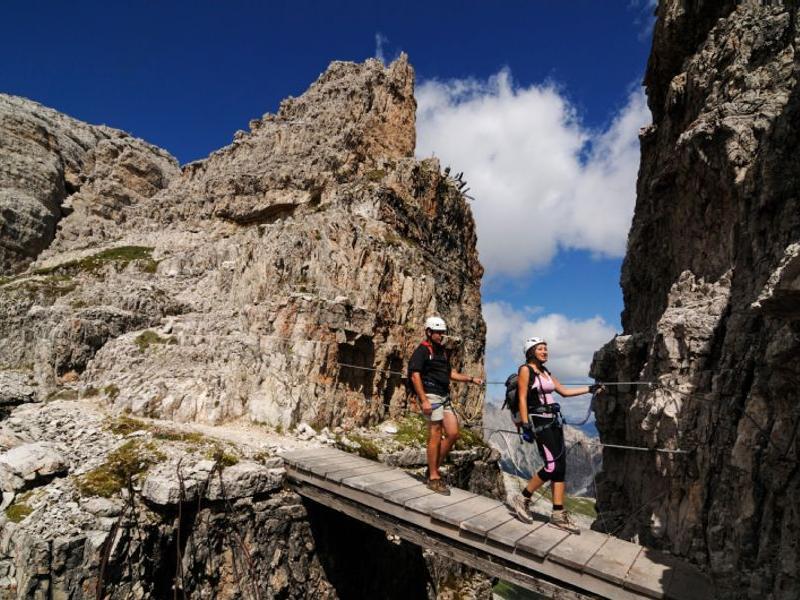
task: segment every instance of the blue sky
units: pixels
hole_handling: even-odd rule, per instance
[[[115,126],[167,149],[183,163],[197,159],[230,142],[236,129],[246,129],[249,119],[275,110],[283,97],[300,94],[333,60],[361,61],[380,52],[388,61],[405,50],[417,72],[420,107],[418,155],[436,155],[472,182],[481,256],[488,270],[483,289],[490,330],[487,361],[490,378],[501,378],[519,360],[518,337],[534,330],[552,338],[553,364],[564,380],[584,374],[592,351],[618,328],[621,299],[618,281],[638,157],[634,133],[648,119],[639,88],[650,47],[652,0],[610,0],[471,2],[328,2],[280,2],[5,2],[0,10],[5,32],[0,38],[0,91],[28,97],[85,121]],[[517,241],[506,248],[502,236]]]

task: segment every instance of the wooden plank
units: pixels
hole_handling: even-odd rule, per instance
[[[380,483],[402,480],[407,480],[417,482],[413,478],[403,471],[398,469],[392,469],[392,470],[356,476],[342,480],[342,484],[360,490],[365,490],[371,486]]]
[[[609,537],[600,549],[588,562],[584,567],[584,571],[617,584],[622,585],[641,549],[638,545],[613,537]]]
[[[665,598],[669,583],[675,570],[673,564],[665,554],[648,549],[643,547],[630,569],[624,582],[624,587],[649,596],[653,598]]]
[[[289,467],[287,471],[288,480],[301,495],[306,487],[298,489],[297,484],[305,485],[305,483],[332,493],[336,497],[353,501],[385,515],[385,518],[394,519],[425,530],[431,539],[440,535],[444,545],[443,555],[452,556],[451,548],[455,551],[461,544],[470,547],[469,552],[478,557],[487,557],[490,563],[501,560],[522,570],[532,577],[544,576],[553,581],[560,581],[596,596],[618,600],[642,600],[645,596],[591,575],[585,574],[552,561],[544,560],[524,554],[515,554],[514,547],[463,535],[464,532],[430,519],[427,515],[408,510],[401,506],[370,494],[331,482]],[[422,548],[431,547],[429,543],[421,543]],[[428,490],[424,485],[416,484],[423,489]],[[533,528],[522,524],[516,522],[524,527]]]
[[[703,600],[714,597],[714,588],[709,578],[694,566],[676,561],[673,562],[673,573],[668,583],[666,596],[670,599],[679,600]]]
[[[533,532],[517,541],[515,546],[517,550],[540,558],[545,558],[549,552],[567,537],[573,534],[548,524],[538,528]]]
[[[324,456],[313,457],[306,459],[302,459],[294,463],[297,467],[307,469],[318,465],[349,464],[356,462],[366,464],[373,462],[358,456],[352,455],[343,456],[335,455],[322,455]]]
[[[517,541],[522,538],[543,527],[545,524],[541,522],[536,522],[533,524],[524,524],[515,518],[495,528],[488,532],[486,537],[488,542],[502,545],[508,547],[513,550]]]
[[[501,504],[496,508],[486,513],[476,516],[464,521],[460,524],[460,528],[464,531],[479,537],[485,538],[488,532],[497,527],[511,520],[516,518],[510,511],[507,506]]]
[[[317,448],[310,448],[288,451],[281,455],[284,461],[295,463],[304,459],[308,459],[317,456],[329,456],[342,451],[327,447],[321,447]]]
[[[398,490],[420,485],[419,481],[409,475],[408,479],[376,484],[372,485],[364,491],[381,498],[386,498],[388,494]]]
[[[322,455],[299,459],[296,464],[300,466],[317,464],[325,462],[332,463],[337,461],[342,462],[358,461],[365,462],[368,460],[356,455],[345,455],[334,454],[330,455]]]
[[[374,463],[370,465],[360,465],[346,466],[342,467],[338,470],[327,472],[325,476],[326,479],[337,482],[341,482],[343,479],[357,475],[373,473],[391,470],[393,468],[381,463]]]
[[[590,530],[582,530],[580,535],[571,534],[549,552],[547,558],[576,569],[581,570],[603,545],[609,536]]]
[[[396,490],[387,493],[382,497],[389,502],[403,506],[405,502],[413,498],[430,495],[435,493],[424,484],[420,484]]]
[[[414,525],[388,521],[372,511],[366,510],[357,502],[350,502],[335,494],[311,485],[303,485],[297,492],[311,499],[379,529],[398,536],[411,543],[424,548],[429,548],[440,555],[445,556],[478,570],[535,592],[545,598],[557,598],[561,600],[591,600],[595,595],[588,596],[574,590],[561,587],[558,583],[539,578],[535,574],[527,573],[520,566],[517,560],[509,561],[473,553],[469,548],[453,547],[446,538],[440,538],[423,528]]]
[[[485,513],[501,505],[499,501],[483,496],[476,496],[468,500],[449,507],[436,509],[431,512],[431,516],[433,519],[459,527],[461,523],[471,518]]]
[[[334,461],[325,461],[318,463],[298,467],[300,468],[314,474],[324,477],[329,473],[347,468],[351,468],[369,466],[369,464],[362,461],[352,460],[344,460],[338,459]]]
[[[459,503],[474,497],[476,495],[457,488],[452,488],[449,496],[436,493],[436,494],[408,499],[404,504],[405,508],[429,515],[431,511]]]

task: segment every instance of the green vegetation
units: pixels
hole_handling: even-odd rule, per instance
[[[83,390],[82,395],[82,396],[86,398],[90,397],[94,397],[98,395],[100,391],[96,388],[92,386],[89,386]]]
[[[79,398],[79,393],[77,390],[69,389],[63,389],[49,393],[44,401],[63,400],[75,400]]]
[[[100,496],[108,498],[117,494],[121,489],[127,485],[129,480],[149,469],[152,465],[164,460],[165,456],[156,449],[154,444],[140,440],[130,440],[109,454],[105,462],[99,466],[78,478],[76,483],[79,493],[83,496]]]
[[[404,240],[398,235],[394,232],[390,230],[387,230],[384,237],[385,242],[390,245],[394,247],[398,247],[402,245]]]
[[[212,460],[219,465],[223,467],[233,466],[239,462],[239,457],[226,449],[220,443],[214,443],[205,453],[206,458]]]
[[[358,454],[360,456],[372,460],[377,460],[380,450],[374,441],[362,436],[355,434],[349,434],[346,436],[349,441],[358,445],[358,447],[354,448],[347,444],[340,438],[337,442],[336,446],[345,451]]]
[[[384,179],[386,175],[386,171],[382,169],[376,169],[374,170],[370,170],[365,173],[365,178],[370,181],[375,183],[379,182]]]
[[[275,456],[264,450],[256,452],[251,459],[263,465],[267,464],[273,457]]]
[[[422,416],[411,415],[405,417],[398,422],[398,430],[394,437],[396,441],[405,446],[415,446],[425,444],[427,439],[427,423]]]
[[[22,503],[14,502],[5,509],[5,513],[7,517],[11,522],[18,523],[20,522],[33,512],[33,510],[28,504]]]
[[[69,276],[63,275],[49,275],[42,278],[25,280],[12,288],[9,288],[9,292],[20,291],[28,296],[53,300],[61,296],[68,294],[77,288],[77,284],[73,282]]]
[[[172,337],[163,338],[155,332],[150,330],[146,330],[135,338],[134,342],[142,353],[146,351],[146,349],[155,344],[167,344],[172,345],[177,344],[177,341]]]
[[[8,519],[16,524],[20,522],[33,512],[33,508],[28,503],[34,494],[33,490],[19,495],[15,498],[14,502],[5,509],[5,513]]]
[[[118,387],[113,384],[111,384],[103,388],[103,392],[109,399],[113,400],[119,395],[120,391]]]
[[[137,246],[124,246],[122,247],[108,249],[94,255],[70,261],[49,267],[35,269],[32,274],[41,275],[49,275],[56,272],[72,273],[83,272],[96,273],[105,266],[112,263],[123,266],[135,261],[142,261],[141,266],[144,272],[154,273],[158,263],[151,257],[153,248]]]
[[[414,446],[425,445],[427,438],[427,423],[422,416],[412,415],[405,417],[398,422],[398,430],[394,437],[396,441],[405,446]],[[454,447],[457,450],[465,450],[477,447],[486,447],[487,445],[480,434],[469,429],[465,428],[460,430],[460,436]]]
[[[541,600],[545,598],[544,596],[520,587],[505,581],[499,581],[493,588],[494,594],[505,600]]]
[[[128,435],[136,431],[141,431],[149,429],[148,425],[143,421],[123,415],[106,421],[106,428],[113,433],[120,435]]]
[[[156,425],[131,417],[124,415],[106,421],[106,428],[113,433],[120,435],[128,435],[137,431],[146,431],[151,433],[153,438],[159,440],[181,442],[192,444],[199,444],[205,441],[206,437],[202,433],[196,432],[185,432],[166,428]]]
[[[465,450],[478,447],[488,447],[481,434],[465,427],[460,430],[460,436],[454,447],[457,450]]]

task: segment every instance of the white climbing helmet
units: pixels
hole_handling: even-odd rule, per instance
[[[447,327],[445,322],[442,318],[434,316],[426,318],[425,325],[425,329],[429,329],[433,331],[447,332]]]
[[[540,344],[544,344],[548,343],[542,338],[536,337],[531,337],[526,339],[523,346],[523,351],[526,356],[529,350],[534,347]]]

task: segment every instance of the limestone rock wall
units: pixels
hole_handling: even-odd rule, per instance
[[[597,507],[627,535],[694,560],[710,570],[726,597],[793,598],[800,594],[800,482],[798,478],[798,386],[800,379],[800,262],[797,243],[800,238],[800,204],[798,200],[800,99],[798,51],[800,19],[796,2],[735,2],[664,0],[659,3],[653,48],[645,80],[654,123],[641,134],[642,154],[635,214],[622,273],[624,333],[596,354],[592,374],[602,380],[654,380],[660,387],[618,388],[598,407],[597,421],[602,441],[691,450],[688,455],[630,453],[606,449]]]
[[[58,393],[65,382],[78,380],[84,391],[99,390],[114,410],[178,420],[216,423],[242,418],[288,428],[305,420],[316,427],[372,423],[405,410],[405,390],[399,374],[422,335],[426,315],[439,314],[451,324],[453,354],[459,367],[478,375],[482,370],[485,328],[480,312],[480,267],[471,212],[453,181],[441,173],[437,160],[414,160],[414,72],[404,55],[387,68],[373,59],[363,64],[335,63],[300,97],[284,100],[278,112],[250,121],[250,132],[237,132],[232,144],[177,172],[174,160],[162,151],[114,133],[87,144],[80,167],[82,185],[59,202],[65,215],[46,250],[29,243],[27,252],[38,259],[26,272],[0,279],[0,368],[35,382],[39,400]],[[455,391],[479,420],[482,399],[477,390],[458,385]]]
[[[124,218],[118,209],[163,188],[178,172],[177,162],[165,152],[117,130],[102,126],[89,125],[23,98],[0,94],[0,273],[17,272],[34,260],[55,238],[57,225],[62,218],[74,210],[86,210],[101,217],[119,220]],[[91,233],[103,237],[103,221],[95,219]],[[75,238],[79,232],[71,232],[66,238]]]

